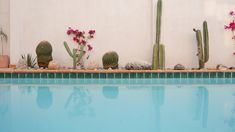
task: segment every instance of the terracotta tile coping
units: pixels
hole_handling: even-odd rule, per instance
[[[182,72],[180,73],[187,72],[195,72],[193,73],[202,72],[235,72],[235,70],[25,70],[13,69],[9,69],[1,70],[0,68],[0,73],[160,73],[162,72],[167,73],[171,72],[170,73]]]

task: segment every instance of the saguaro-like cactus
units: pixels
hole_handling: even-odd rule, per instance
[[[71,51],[67,43],[68,42],[64,42],[64,46],[68,53],[73,59],[73,69],[76,69],[76,66],[80,61],[85,54],[84,47],[86,46],[82,45],[80,48],[80,51],[78,55],[77,49],[74,49]]]
[[[156,28],[156,41],[153,48],[153,53],[152,64],[152,68],[153,70],[160,69],[165,69],[165,48],[163,44],[162,47],[160,43],[161,31],[161,24],[162,8],[162,0],[158,0],[157,5],[157,11]]]
[[[202,36],[201,30],[193,29],[196,33],[197,43],[198,51],[197,55],[199,60],[199,69],[203,69],[205,67],[205,63],[208,62],[209,58],[209,36],[207,23],[205,20],[203,23],[203,39]]]

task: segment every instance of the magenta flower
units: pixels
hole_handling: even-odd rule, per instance
[[[92,45],[88,45],[88,51],[90,51],[94,48],[90,46]]]
[[[232,23],[231,21],[229,25],[225,25],[225,29],[231,30],[234,31],[235,29],[235,21],[233,19]]]
[[[89,30],[88,34],[89,33],[91,35],[95,34],[96,31],[94,30]]]
[[[69,27],[67,31],[67,34],[72,37],[72,39],[77,45],[78,43],[77,54],[80,54],[82,52],[87,53],[87,51],[90,51],[94,48],[89,44],[88,46],[88,41],[92,39],[93,37],[94,39],[94,35],[96,31],[94,30],[90,30],[87,32],[76,29],[73,29]],[[84,49],[83,47],[86,46],[88,47]]]
[[[229,14],[231,16],[235,15],[234,11],[230,11]]]
[[[81,40],[81,44],[86,45],[87,42],[85,40]]]
[[[73,31],[70,27],[67,31],[67,33],[69,36],[72,32],[73,34]]]

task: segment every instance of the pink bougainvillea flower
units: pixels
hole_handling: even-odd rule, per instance
[[[67,32],[67,35],[70,35],[71,33],[69,29]]]
[[[73,37],[73,39],[76,43],[78,39],[75,37]]]
[[[87,42],[85,40],[81,40],[81,44],[86,45]]]
[[[232,16],[235,15],[234,11],[230,11],[229,14],[230,15]]]
[[[90,46],[92,45],[88,45],[88,51],[90,51],[94,48]]]
[[[70,35],[73,31],[74,30],[69,27],[68,31],[67,29],[67,34]]]
[[[233,20],[229,25],[225,25],[225,29],[231,29],[233,32],[235,29],[235,21]]]
[[[89,33],[91,35],[95,34],[96,31],[94,30],[89,30],[88,34]]]

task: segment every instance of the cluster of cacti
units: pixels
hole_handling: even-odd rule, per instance
[[[51,44],[47,41],[43,41],[39,43],[36,49],[37,58],[38,66],[44,68],[48,68],[48,66],[49,62],[53,60],[52,55],[52,48]]]
[[[85,45],[81,45],[79,51],[80,49],[79,55],[76,48],[75,50],[75,48],[71,51],[67,43],[68,42],[64,42],[64,46],[69,55],[72,57],[73,61],[73,69],[76,69],[77,64],[81,61],[82,58],[85,54],[86,53],[84,49]]]
[[[162,8],[162,0],[158,0],[157,5],[157,12],[156,29],[156,41],[153,48],[153,53],[152,68],[153,70],[160,69],[165,69],[165,46],[162,44],[160,44],[161,30],[161,24]]]
[[[199,60],[199,69],[203,69],[205,65],[206,61],[207,63],[209,59],[209,36],[207,23],[205,20],[203,23],[203,39],[202,36],[201,30],[192,29],[196,32],[197,43],[198,51],[197,55]]]
[[[102,60],[103,64],[103,68],[106,69],[112,68],[113,69],[118,69],[118,63],[119,57],[117,53],[113,51],[112,52],[108,52],[104,54]]]

